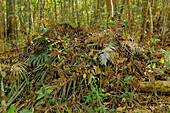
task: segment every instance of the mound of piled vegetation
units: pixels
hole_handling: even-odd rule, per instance
[[[161,58],[165,60],[169,60],[169,52],[162,53],[155,61],[155,56],[159,56],[156,52],[152,53],[149,49],[140,46],[130,37],[122,33],[118,33],[112,30],[101,30],[97,31],[92,34],[79,27],[74,27],[66,23],[62,24],[58,24],[54,27],[39,35],[32,35],[32,41],[20,51],[14,50],[12,55],[7,58],[2,58],[1,63],[10,63],[10,71],[7,66],[3,65],[3,72],[8,73],[4,81],[7,85],[4,90],[6,95],[8,95],[7,107],[14,103],[18,111],[25,109],[30,109],[34,112],[95,112],[99,111],[101,112],[122,111],[126,110],[130,112],[133,111],[139,112],[141,108],[145,111],[150,112],[158,111],[162,112],[167,110],[169,99],[165,97],[159,98],[156,93],[161,93],[170,94],[170,87],[167,80],[169,71],[169,64]],[[161,104],[161,108],[156,106]],[[150,105],[145,106],[148,102]],[[151,70],[152,67],[155,71]],[[161,80],[163,81],[156,81]]]

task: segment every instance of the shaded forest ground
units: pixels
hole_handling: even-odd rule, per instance
[[[128,32],[124,29],[123,25],[118,26],[119,30],[113,26],[111,29],[106,29],[102,26],[86,26],[85,28],[75,27],[69,24],[66,23],[62,24],[58,24],[50,29],[41,34],[34,34],[30,37],[32,41],[27,43],[27,46],[19,48],[6,52],[0,54],[2,64],[8,64],[10,68],[4,66],[3,69],[7,74],[3,81],[4,81],[6,99],[8,109],[13,103],[19,112],[25,109],[36,113],[47,112],[91,112],[89,113],[98,112],[112,112],[111,108],[119,112],[150,112],[161,113],[165,112],[169,113],[170,109],[170,96],[169,73],[170,69],[169,60],[170,62],[169,38],[163,44],[160,40],[160,31],[154,31],[156,37],[150,40],[145,36],[146,40],[139,44],[139,40],[138,37],[131,37]],[[169,37],[170,32],[166,29],[165,37]]]

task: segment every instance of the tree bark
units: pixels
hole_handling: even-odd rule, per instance
[[[92,1],[94,2],[93,7],[93,11],[94,11],[93,13],[94,17],[93,15],[94,20],[94,24],[95,24],[97,20],[96,13],[96,0]]]
[[[65,17],[67,17],[66,14],[66,2],[67,1],[63,0],[63,18],[62,18],[64,21],[68,19]]]
[[[68,0],[68,19],[70,22],[70,7],[71,3],[70,2],[72,1]]]
[[[61,13],[61,22],[63,22],[63,17],[64,19],[63,14],[63,5],[62,0],[60,0]]]
[[[87,17],[87,23],[89,26],[89,16],[87,4],[87,0],[84,0],[85,4],[85,9]]]
[[[72,0],[72,5],[71,3],[72,9],[72,21],[74,24],[75,20],[75,16],[74,5],[74,0]]]
[[[150,33],[149,37],[151,40],[153,33],[153,23],[152,15],[152,11],[151,7],[152,8],[149,0],[148,2],[149,14],[150,27]]]
[[[28,0],[29,6],[29,13],[30,11],[29,16],[29,33],[28,31],[29,34],[34,31],[33,22],[32,8],[31,4],[31,0]]]
[[[121,16],[123,12],[124,8],[125,0],[123,0],[122,5],[120,10],[119,19],[120,20],[121,20]]]
[[[130,37],[132,33],[131,30],[131,17],[130,19],[131,15],[130,6],[130,2],[131,1],[127,0],[128,13],[128,21],[129,27]]]
[[[55,20],[57,23],[57,17],[58,19],[57,12],[57,5],[56,0],[54,0],[55,4],[54,9],[55,7]]]
[[[7,34],[8,40],[11,40],[12,39],[13,31],[12,26],[13,28],[12,23],[12,16],[10,15],[13,15],[12,10],[12,0],[6,0],[6,11],[7,25]]]
[[[162,46],[166,40],[165,37],[165,30],[166,28],[165,27],[167,23],[168,14],[168,10],[169,4],[168,0],[164,0],[163,3],[163,11],[161,12],[163,12],[162,16],[163,22],[163,28],[161,34],[162,40],[161,38],[162,42]]]
[[[143,0],[142,2],[143,6],[142,13],[142,20],[141,31],[141,35],[140,42],[143,42],[144,40],[146,27],[147,13],[147,0]]]
[[[4,52],[4,45],[2,45],[1,44],[5,43],[4,42],[5,36],[4,38],[5,31],[4,27],[5,27],[3,23],[4,22],[3,17],[4,19],[3,15],[4,17],[4,1],[2,0],[0,0],[0,27],[1,25],[0,30],[0,43],[1,47],[0,45],[0,52]]]
[[[76,8],[77,21],[78,27],[80,27],[80,23],[81,23],[79,15],[79,9],[77,0],[75,0]]]

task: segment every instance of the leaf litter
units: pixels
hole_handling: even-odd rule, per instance
[[[106,109],[114,109],[120,112],[126,111],[131,112],[137,112],[141,111],[152,112],[157,112],[155,111],[163,112],[170,108],[169,103],[170,86],[167,85],[166,91],[155,88],[155,90],[151,89],[146,89],[149,87],[142,86],[141,82],[145,82],[149,81],[153,84],[158,80],[167,81],[169,69],[164,70],[164,74],[155,73],[151,68],[151,60],[158,56],[163,57],[163,54],[159,54],[158,52],[150,53],[149,49],[144,46],[141,46],[133,40],[124,37],[123,33],[118,33],[111,29],[106,31],[99,29],[89,34],[89,31],[79,27],[74,27],[66,23],[62,24],[59,24],[43,33],[32,37],[32,44],[25,49],[21,49],[18,54],[15,54],[15,50],[9,52],[9,56],[5,58],[4,57],[7,53],[1,54],[2,58],[1,63],[10,65],[12,70],[4,69],[8,74],[4,81],[9,83],[5,86],[6,95],[8,95],[7,106],[8,108],[13,102],[20,112],[24,107],[30,109],[35,112],[64,112],[68,111],[73,112],[88,112],[89,109],[99,109],[97,104],[104,105]],[[87,103],[93,98],[97,98],[98,102]],[[92,97],[91,92],[97,96]],[[161,97],[158,97],[157,94],[161,94]],[[157,66],[161,63],[157,62]],[[99,91],[100,97],[100,99],[98,94]],[[94,90],[97,88],[98,91]]]

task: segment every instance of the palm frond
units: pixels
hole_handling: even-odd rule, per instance
[[[27,64],[22,62],[20,63],[16,63],[11,66],[11,70],[10,70],[13,76],[15,76],[15,77],[19,75],[23,80],[24,76],[23,78],[24,73],[28,72],[26,71],[27,67]]]

